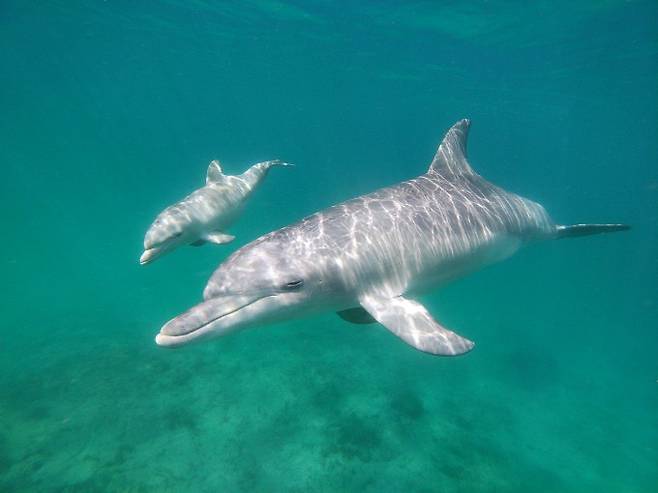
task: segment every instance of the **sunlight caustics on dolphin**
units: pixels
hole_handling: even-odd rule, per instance
[[[236,251],[217,268],[204,289],[204,301],[166,323],[155,338],[158,345],[178,346],[194,341],[223,335],[232,331],[325,311],[334,311],[351,323],[378,323],[418,350],[437,355],[459,355],[472,349],[475,343],[440,325],[414,297],[482,267],[510,256],[522,245],[535,241],[625,230],[629,227],[621,224],[583,224],[568,226],[555,225],[541,205],[497,187],[474,172],[465,156],[469,121],[461,120],[449,130],[438,149],[427,173],[415,178],[336,205],[261,237]]]
[[[234,176],[224,174],[219,162],[215,160],[209,164],[205,186],[196,190],[182,200],[168,207],[159,214],[146,233],[144,241],[144,251],[140,258],[140,264],[144,265],[171,251],[181,245],[201,246],[207,242],[218,244],[230,243],[235,238],[224,231],[237,219],[246,201],[262,181],[272,166],[292,166],[279,160],[266,161],[254,165],[241,175]]]

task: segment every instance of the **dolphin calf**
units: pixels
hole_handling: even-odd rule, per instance
[[[555,225],[541,205],[497,187],[474,172],[466,158],[466,142],[470,121],[462,119],[447,132],[427,172],[418,177],[333,206],[291,225],[262,236],[233,253],[214,272],[204,291],[204,301],[166,323],[156,337],[156,344],[172,347],[225,334],[240,329],[324,311],[334,311],[351,323],[379,323],[408,344],[419,350],[436,355],[458,355],[472,350],[474,343],[441,325],[414,297],[477,269],[510,256],[522,245],[536,241],[625,230],[629,227],[621,224],[582,224],[567,226]]]
[[[261,162],[252,166],[244,173],[237,176],[225,175],[218,161],[214,160],[210,163],[207,173],[206,184],[175,204],[168,207],[158,215],[146,233],[144,241],[144,251],[140,258],[140,264],[144,265],[171,251],[181,245],[189,245],[200,246],[207,242],[222,244],[231,242],[235,237],[224,232],[237,219],[246,201],[262,181],[271,167],[291,165],[278,160]]]

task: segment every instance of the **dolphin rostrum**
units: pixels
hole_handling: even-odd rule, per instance
[[[336,311],[343,319],[355,323],[377,322],[418,350],[437,355],[458,355],[472,350],[474,343],[443,326],[413,297],[484,266],[511,256],[521,245],[535,241],[625,230],[628,226],[617,224],[555,225],[541,205],[496,187],[473,171],[466,157],[466,141],[470,121],[462,120],[453,126],[442,141],[427,173],[415,178],[336,205],[257,239],[235,252],[217,268],[204,290],[204,301],[166,323],[155,338],[158,345],[171,347],[245,328],[323,311]]]
[[[235,237],[224,232],[237,219],[246,201],[262,181],[272,166],[290,166],[290,164],[277,160],[262,162],[254,165],[241,175],[233,176],[224,174],[218,161],[213,160],[208,168],[205,186],[196,190],[182,200],[168,207],[158,215],[146,233],[144,241],[144,251],[140,258],[140,264],[146,264],[181,245],[201,246],[206,242],[221,244],[230,243]]]

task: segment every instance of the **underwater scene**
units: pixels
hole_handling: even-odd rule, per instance
[[[1,1],[0,6],[0,198],[4,215],[0,253],[0,492],[633,492],[658,492],[658,3],[654,1],[462,2],[193,1]]]

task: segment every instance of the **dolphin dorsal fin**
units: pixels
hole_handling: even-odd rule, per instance
[[[439,147],[429,168],[428,173],[435,173],[459,175],[474,173],[468,162],[466,152],[468,133],[470,125],[470,120],[466,119],[462,119],[451,127],[446,134]]]
[[[213,160],[210,164],[207,171],[206,184],[221,182],[225,179],[222,168],[218,160]]]

